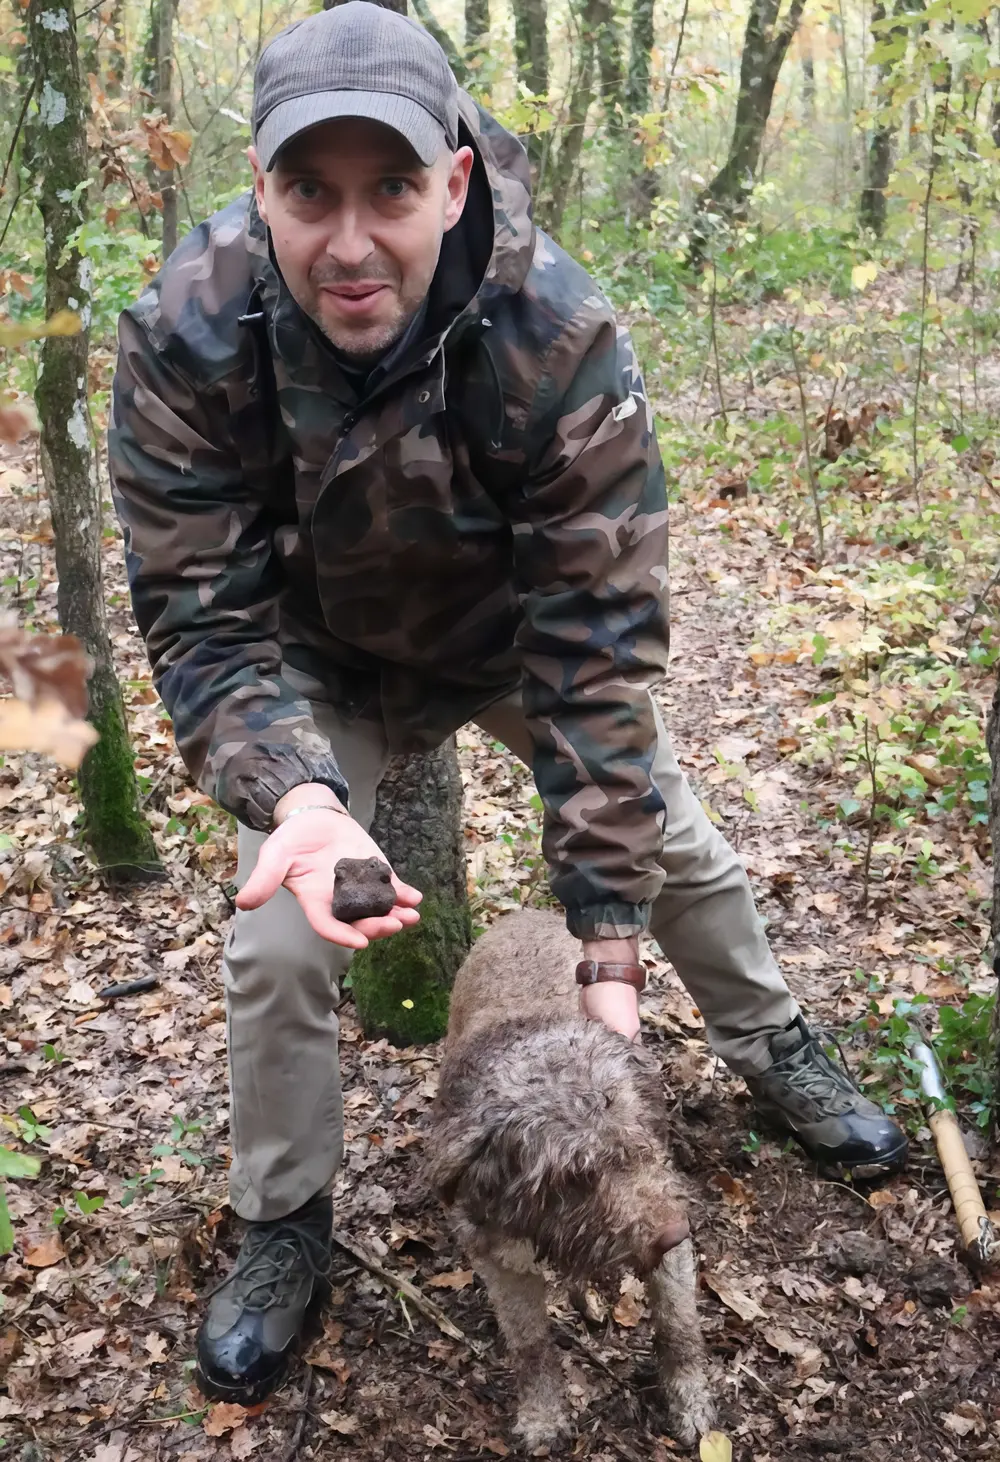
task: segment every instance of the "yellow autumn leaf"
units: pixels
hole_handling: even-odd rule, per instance
[[[78,333],[82,327],[80,315],[73,311],[65,309],[56,312],[45,322],[14,322],[7,320],[0,320],[0,347],[7,348],[49,336],[68,336]]]
[[[732,1462],[733,1453],[732,1444],[726,1435],[717,1431],[712,1431],[701,1438],[699,1449],[700,1462]]]
[[[855,289],[863,290],[876,279],[879,272],[879,267],[873,260],[853,266],[851,273],[852,283]]]

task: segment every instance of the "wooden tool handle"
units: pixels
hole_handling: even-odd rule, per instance
[[[986,1212],[955,1114],[947,1109],[941,1109],[929,1116],[929,1123],[953,1200],[957,1220],[966,1248],[975,1248]]]

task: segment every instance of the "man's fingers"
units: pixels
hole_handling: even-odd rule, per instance
[[[409,885],[402,882],[393,874],[392,881],[397,897],[397,903],[404,908],[415,908],[422,900],[423,896],[421,892]]]
[[[363,932],[359,927],[334,918],[328,904],[320,897],[311,897],[297,894],[302,909],[315,932],[328,941],[349,949],[356,950],[366,947],[368,940]]]
[[[384,938],[401,931],[405,924],[416,923],[418,918],[413,917],[415,911],[394,909],[389,915],[362,919],[355,922],[350,927],[364,934],[368,941]]]
[[[258,908],[270,899],[281,885],[288,870],[288,861],[284,858],[274,856],[266,843],[260,853],[256,866],[243,888],[237,895],[235,902],[238,909],[251,910]]]

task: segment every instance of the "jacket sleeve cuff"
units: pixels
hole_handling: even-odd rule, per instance
[[[214,793],[219,803],[241,823],[261,832],[272,832],[274,809],[278,801],[295,787],[309,782],[328,786],[345,806],[349,808],[349,788],[336,762],[332,757],[305,758],[293,755],[263,760],[220,779]]]
[[[643,933],[649,925],[650,905],[619,902],[610,902],[577,909],[567,909],[566,916],[567,927],[570,934],[581,940],[616,939],[629,938]]]

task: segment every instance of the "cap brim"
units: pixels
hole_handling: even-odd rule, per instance
[[[357,90],[313,93],[277,104],[259,126],[255,146],[264,171],[270,171],[281,149],[302,133],[321,123],[341,118],[363,118],[381,123],[400,133],[424,165],[429,166],[436,160],[446,140],[444,128],[427,110],[407,97],[393,94]]]

